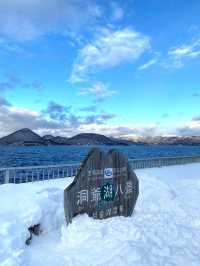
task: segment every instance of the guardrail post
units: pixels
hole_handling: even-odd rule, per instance
[[[6,169],[5,172],[5,176],[4,183],[9,183],[9,169]]]

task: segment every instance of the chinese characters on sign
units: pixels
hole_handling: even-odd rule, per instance
[[[102,186],[101,191],[101,200],[107,201],[111,201],[114,200],[114,189],[113,184],[107,183],[106,184]]]
[[[64,201],[65,215],[67,223],[71,222],[73,217],[81,213],[86,213],[90,216],[96,219],[102,219],[118,215],[129,216],[132,214],[139,192],[139,183],[137,178],[130,166],[126,157],[117,151],[113,150],[109,151],[107,155],[99,149],[93,149],[85,159],[77,175],[71,185],[66,188],[64,192]]]

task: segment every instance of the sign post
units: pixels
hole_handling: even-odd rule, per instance
[[[115,150],[111,150],[106,154],[102,151],[94,147],[83,162],[74,180],[64,191],[64,203],[65,215],[67,224],[71,222],[73,217],[82,213],[86,213],[91,217],[98,219],[103,219],[115,216],[131,216],[137,200],[139,192],[139,182],[126,157],[121,153]]]

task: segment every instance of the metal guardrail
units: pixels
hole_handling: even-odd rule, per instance
[[[200,156],[183,156],[181,157],[163,157],[157,158],[139,159],[129,160],[130,163],[133,169],[152,168],[161,167],[163,166],[178,165],[200,162]]]
[[[22,183],[38,181],[53,179],[60,178],[64,178],[71,177],[75,176],[81,164],[78,163],[76,164],[53,165],[43,166],[21,167],[0,168],[0,184],[11,183]],[[133,169],[137,169],[150,168],[166,166],[193,163],[200,162],[200,156],[189,156],[185,157],[163,157],[159,158],[137,159],[133,159],[129,160],[130,163]]]
[[[65,164],[63,165],[52,165],[42,166],[22,167],[0,168],[0,184],[9,183],[22,183],[38,181],[53,179],[60,178],[65,178],[75,176],[80,165],[81,164]]]

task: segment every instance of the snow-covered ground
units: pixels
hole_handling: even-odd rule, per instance
[[[136,170],[140,183],[140,194],[132,218],[117,217],[104,220],[95,220],[84,214],[73,219],[73,223],[66,227],[64,218],[63,201],[63,190],[73,179],[66,179],[16,185],[10,184],[0,186],[0,266],[76,266],[80,265],[92,266],[96,265],[117,266],[128,265],[135,266],[200,266],[200,164],[183,165],[152,169]],[[41,222],[43,233],[38,236],[34,236],[30,246],[24,245],[28,235],[28,227]]]

